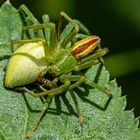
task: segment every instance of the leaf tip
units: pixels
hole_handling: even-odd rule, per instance
[[[134,112],[134,108],[133,108],[129,111]]]
[[[139,125],[140,116],[136,118],[135,117],[135,122],[138,127]]]
[[[127,96],[128,95],[124,95],[123,97],[122,95],[122,99],[125,100],[126,100]]]
[[[10,0],[6,0],[5,2],[6,4],[10,4]]]

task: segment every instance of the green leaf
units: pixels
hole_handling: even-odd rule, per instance
[[[0,21],[0,32],[1,36],[0,40],[0,44],[8,43],[10,41],[16,39],[20,39],[21,37],[21,30],[22,26],[21,26],[22,24],[20,20],[20,18],[16,9],[7,1],[6,3],[1,6],[0,13],[0,18],[1,16]]]
[[[109,97],[100,90],[96,88],[90,88],[84,85],[75,90],[75,94],[81,109],[82,114],[84,117],[84,122],[82,126],[79,124],[77,116],[72,111],[76,112],[76,110],[71,96],[69,92],[60,96],[54,97],[50,107],[48,111],[42,120],[38,128],[30,139],[33,140],[94,140],[140,140],[140,130],[138,127],[139,123],[139,119],[135,119],[134,116],[133,111],[124,111],[126,104],[126,98],[121,96],[121,88],[118,87],[115,80],[109,81],[109,74],[105,67],[99,64],[90,68],[86,73],[87,78],[92,81],[96,81],[100,87],[109,89],[108,90],[112,93],[113,97],[109,102],[108,101]],[[6,64],[7,66],[8,57],[11,53],[10,48],[10,41],[13,39],[21,39],[21,28],[22,26],[20,18],[17,13],[17,11],[10,3],[6,2],[1,6],[0,11],[0,52],[0,105],[0,140],[26,140],[25,134],[32,126],[35,120],[39,113],[39,108],[43,105],[41,100],[37,98],[34,98],[27,94],[19,93],[9,90],[5,89],[4,84],[4,79]],[[103,111],[102,107],[103,109],[108,102],[108,106]]]

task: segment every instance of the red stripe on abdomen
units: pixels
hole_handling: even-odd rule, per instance
[[[98,38],[95,38],[93,39],[88,42],[83,44],[78,47],[73,51],[72,52],[73,55],[75,56],[80,53],[87,49],[89,46],[98,41]]]

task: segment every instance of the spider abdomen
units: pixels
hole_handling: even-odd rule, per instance
[[[12,88],[14,87],[26,85],[34,82],[41,73],[47,66],[44,58],[45,56],[44,50],[43,46],[41,42],[37,43],[27,43],[25,44],[15,51],[13,55],[10,59],[6,70],[5,85],[8,88]]]

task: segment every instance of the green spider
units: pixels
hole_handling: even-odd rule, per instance
[[[108,48],[100,49],[100,38],[97,36],[91,36],[88,30],[80,21],[72,19],[66,14],[63,12],[60,13],[60,20],[58,26],[58,31],[56,31],[56,25],[50,21],[48,15],[43,15],[43,24],[40,24],[37,20],[27,8],[24,4],[19,8],[19,12],[23,20],[24,27],[23,28],[23,40],[16,40],[12,41],[14,52],[8,63],[6,71],[5,82],[5,87],[9,89],[13,89],[17,90],[24,91],[35,97],[47,97],[41,112],[31,130],[27,132],[27,137],[30,137],[36,129],[40,122],[43,115],[48,108],[54,96],[65,92],[69,91],[73,92],[74,88],[78,87],[83,83],[95,88],[95,87],[101,90],[110,97],[110,93],[103,89],[95,83],[88,80],[85,76],[82,70],[87,69],[92,66],[100,62],[100,58],[108,52]],[[40,91],[39,93],[34,93],[25,86],[32,83],[38,83]],[[75,104],[80,123],[83,123],[83,118],[80,111],[75,95],[71,94]],[[65,28],[61,32],[62,20],[64,17],[68,22]],[[19,47],[15,50],[14,46]]]

